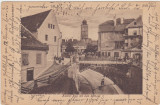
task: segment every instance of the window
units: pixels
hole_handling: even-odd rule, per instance
[[[56,42],[56,36],[54,36],[54,42]]]
[[[52,25],[53,30],[55,27],[55,25]]]
[[[125,53],[125,58],[129,59],[127,58],[129,58],[128,53]]]
[[[126,29],[126,34],[128,34],[128,29]]]
[[[52,28],[52,23],[51,25],[51,30]]]
[[[45,35],[45,41],[48,41],[48,35]]]
[[[128,43],[126,43],[126,47],[128,47]]]
[[[51,24],[48,24],[48,28],[53,29],[55,28],[55,25]]]
[[[23,66],[28,65],[29,65],[28,56],[28,54],[22,54],[22,64]]]
[[[104,56],[104,52],[102,52],[102,56]]]
[[[36,54],[36,64],[41,64],[41,54]]]
[[[123,45],[123,41],[115,41],[115,49],[123,48],[122,47]]]
[[[50,28],[50,24],[48,24],[48,28]]]
[[[110,52],[108,52],[108,56],[110,56]]]
[[[137,31],[134,31],[133,35],[137,35]]]
[[[137,25],[135,21],[134,24],[135,25]]]
[[[119,52],[114,52],[114,57],[119,57]]]

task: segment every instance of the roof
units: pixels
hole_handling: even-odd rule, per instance
[[[22,24],[21,26],[21,49],[24,50],[39,50],[44,51],[49,50],[49,49],[48,45],[42,43],[35,38],[31,33],[30,31],[29,33],[29,29],[28,31]]]
[[[114,21],[113,20],[109,20],[99,25],[99,32],[114,32],[112,31],[120,32],[124,31],[125,27],[129,24],[135,20],[136,19],[124,19],[123,22],[123,24],[119,24],[115,26],[114,25]],[[117,20],[118,22],[120,18],[118,18]]]
[[[87,21],[85,20],[83,20],[82,23],[83,25],[87,25]]]
[[[113,20],[109,20],[99,25],[100,26],[109,25],[114,26],[114,21]]]
[[[127,24],[126,28],[130,28],[141,27],[143,26],[142,18],[141,14],[140,16],[128,25]]]
[[[24,26],[31,32],[36,32],[37,30],[41,25],[45,19],[48,15],[51,10],[50,10],[43,12],[29,16],[21,18],[21,22],[23,26]]]

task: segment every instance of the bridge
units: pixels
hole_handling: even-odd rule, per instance
[[[94,64],[98,65],[105,64],[127,64],[127,62],[121,61],[79,61],[80,64]]]

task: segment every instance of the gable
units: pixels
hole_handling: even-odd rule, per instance
[[[142,17],[143,16],[140,16],[128,25],[127,24],[126,28],[131,28],[142,27],[143,26]],[[136,23],[136,24],[135,25],[135,23]]]
[[[21,26],[21,49],[24,50],[39,50],[44,51],[49,50],[48,45],[46,45],[37,40],[35,37],[33,37],[32,33],[27,30],[22,24]]]
[[[44,12],[43,12],[29,16],[21,18],[21,24],[27,28],[30,32],[36,32],[37,30],[41,25],[45,19],[48,15],[51,10],[49,10]]]

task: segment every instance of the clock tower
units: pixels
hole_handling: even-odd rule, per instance
[[[81,26],[81,40],[85,40],[85,42],[88,38],[88,25],[86,20],[83,20]]]

